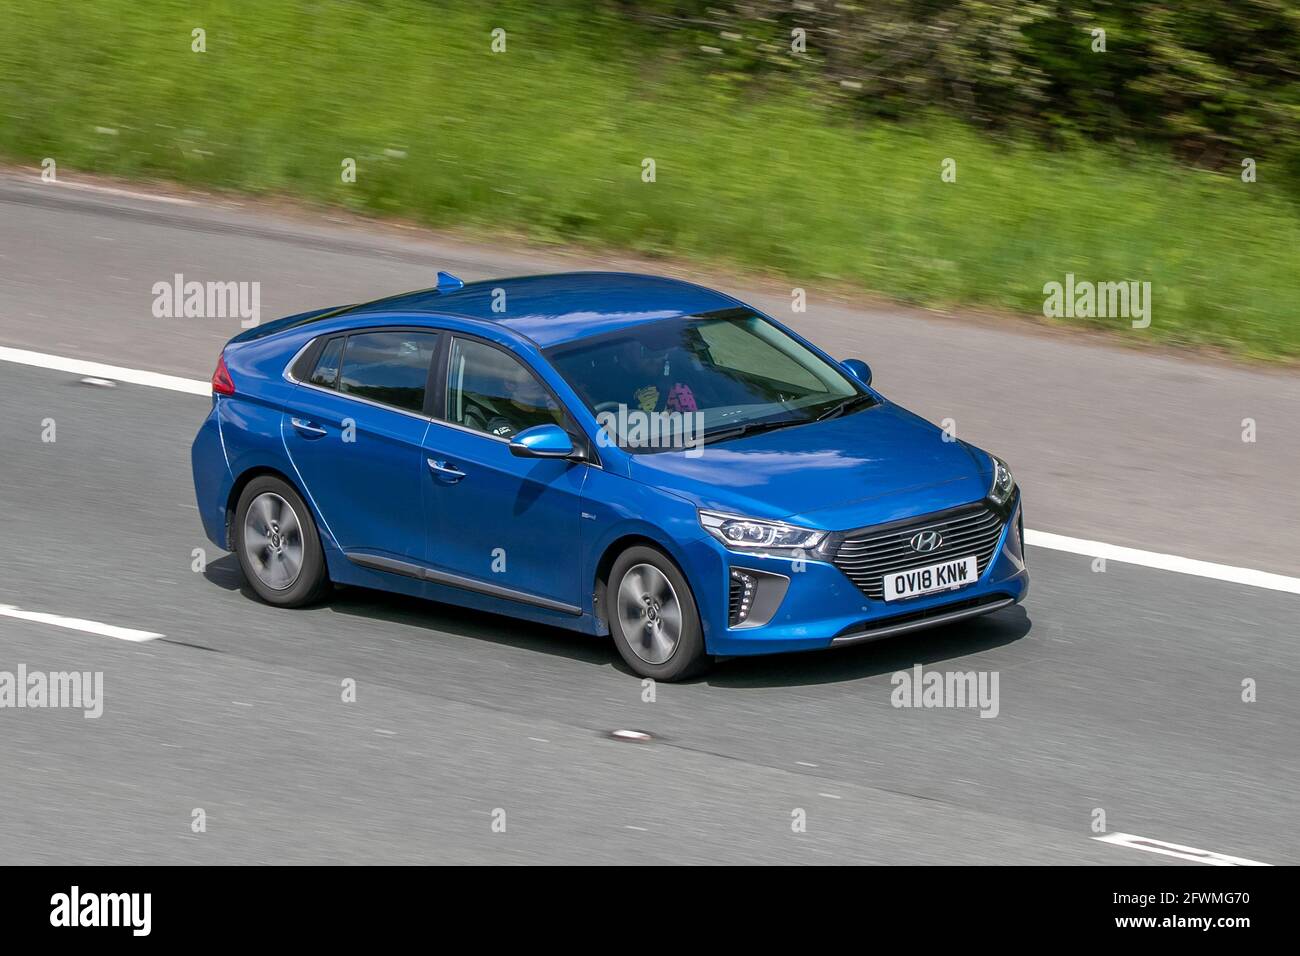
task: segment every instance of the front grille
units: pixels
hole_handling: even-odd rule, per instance
[[[979,575],[983,574],[994,556],[1004,524],[1004,518],[984,505],[978,505],[940,519],[921,518],[880,531],[865,529],[849,533],[837,549],[834,562],[869,599],[884,600],[883,575],[936,564],[948,559],[976,555]],[[943,537],[941,545],[933,551],[918,554],[908,543],[920,531],[938,531]]]

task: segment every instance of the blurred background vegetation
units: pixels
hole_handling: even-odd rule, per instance
[[[932,107],[988,131],[1025,130],[1056,146],[1089,141],[1165,144],[1182,159],[1210,167],[1235,166],[1243,155],[1266,156],[1300,178],[1300,6],[1290,0],[1077,0],[1070,2],[1015,0],[867,0],[819,3],[773,0],[619,0],[618,9],[653,30],[689,30],[708,59],[704,68],[726,76],[740,88],[764,90],[776,76],[789,75],[863,119],[903,121]],[[806,55],[791,56],[792,31],[805,30]],[[1094,48],[1094,29],[1104,30],[1105,54]]]
[[[1064,278],[1153,283],[1152,328],[1134,332],[1124,319],[1075,320],[1147,340],[1220,347],[1244,356],[1300,359],[1300,5],[1290,0],[1015,2],[1011,0],[549,0],[266,0],[104,0],[68,8],[0,0],[0,155],[29,167],[54,157],[65,179],[85,170],[320,201],[495,236],[635,251],[780,275],[798,286],[837,283],[932,307],[978,306],[1041,315],[1044,283]],[[356,183],[340,179],[344,158],[357,160]],[[1256,162],[1258,182],[1242,182],[1242,160]],[[943,160],[956,160],[956,183],[940,180]],[[205,30],[206,53],[192,52],[193,30]],[[656,182],[641,181],[645,158],[655,159]],[[505,52],[491,49],[496,28],[505,30]],[[1105,52],[1094,51],[1096,29],[1105,30]]]

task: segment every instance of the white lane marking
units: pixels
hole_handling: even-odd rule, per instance
[[[0,361],[4,361],[71,373],[76,375],[118,381],[205,396],[211,395],[211,384],[207,382],[153,372],[122,367],[26,350],[0,346]]]
[[[128,198],[148,200],[158,202],[190,206],[197,205],[194,201],[178,197],[151,194],[117,188],[84,183],[78,183],[56,180],[52,183],[45,182],[39,178],[35,179],[43,185],[55,185],[61,187],[105,194]]]
[[[1028,545],[1158,569],[1268,589],[1300,594],[1300,578],[1246,568],[1219,564],[1172,555],[1118,546],[1045,532],[1026,529],[1025,540]]]
[[[1174,572],[1204,577],[1268,589],[1300,594],[1300,578],[1247,568],[1225,565],[1177,556],[1119,546],[1030,529],[1025,530],[1025,541],[1028,545]],[[207,396],[212,393],[209,382],[0,346],[0,360],[136,384]]]
[[[609,736],[617,740],[641,743],[649,742],[653,739],[651,735],[645,732],[632,730],[621,730],[615,730],[610,732]]]
[[[48,624],[56,626],[134,642],[144,642],[163,637],[160,633],[131,629],[89,620],[65,617],[49,613],[25,611],[14,606],[0,604],[0,615],[33,622]]]
[[[1272,866],[1272,864],[1241,858],[1121,832],[1092,837],[1101,842],[1217,866]]]

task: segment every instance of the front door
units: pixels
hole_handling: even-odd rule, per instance
[[[454,336],[449,344],[444,420],[431,423],[425,438],[425,462],[430,518],[429,565],[437,569],[490,587],[481,590],[503,596],[501,589],[534,599],[529,602],[573,611],[582,605],[583,586],[579,572],[579,520],[582,488],[589,466],[582,462],[514,457],[509,450],[509,439],[523,429],[542,423],[557,423],[574,430],[557,403],[533,372],[508,351],[474,338]]]

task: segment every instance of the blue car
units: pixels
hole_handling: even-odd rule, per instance
[[[1019,491],[1007,465],[887,400],[871,387],[871,371],[861,360],[836,361],[779,323],[727,295],[684,282],[635,274],[575,273],[465,283],[442,272],[434,289],[284,318],[244,332],[226,344],[212,380],[213,403],[191,449],[197,499],[207,537],[236,554],[251,588],[271,605],[298,606],[321,600],[332,582],[394,591],[609,637],[637,675],[671,681],[697,673],[714,658],[841,647],[984,614],[1023,600],[1028,588]]]

